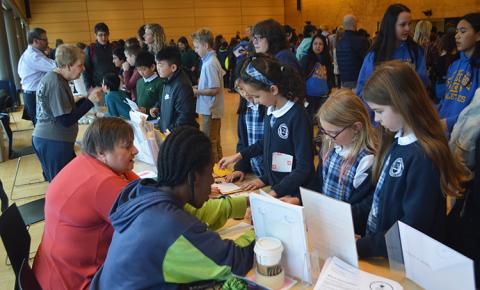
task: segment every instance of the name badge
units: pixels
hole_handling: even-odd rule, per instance
[[[277,152],[273,152],[272,157],[272,171],[277,172],[281,172],[288,173],[292,171],[293,161],[293,156],[291,155]]]

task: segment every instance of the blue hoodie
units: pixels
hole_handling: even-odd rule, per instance
[[[480,69],[475,69],[472,77],[472,72],[470,64],[470,60],[462,51],[460,54],[460,58],[450,65],[447,75],[447,79],[445,92],[445,96],[438,106],[438,111],[441,119],[446,119],[447,123],[448,132],[451,132],[457,120],[459,115],[464,108],[469,105],[475,92],[480,85],[480,78],[479,73]]]
[[[365,57],[362,67],[359,74],[356,92],[357,96],[362,96],[364,87],[367,81],[370,77],[373,72],[375,67],[374,60],[374,54],[371,50]],[[427,88],[429,82],[426,67],[426,63],[425,56],[423,48],[419,47],[418,50],[415,62],[415,69],[417,73]],[[399,60],[413,64],[413,59],[415,56],[410,52],[406,43],[405,42],[401,42],[400,46],[396,48],[390,60]]]
[[[197,281],[214,279],[219,280],[227,279],[231,274],[244,275],[250,270],[253,264],[253,255],[254,237],[253,232],[248,232],[235,241],[222,240],[218,234],[207,229],[207,225],[181,207],[180,203],[169,194],[158,189],[152,179],[144,179],[131,182],[119,196],[113,206],[110,215],[115,232],[104,264],[97,273],[92,281],[90,289],[176,289],[179,284],[186,284]],[[238,217],[246,212],[244,207],[242,211],[235,209],[234,199],[220,201],[229,217]],[[195,214],[199,216],[205,215],[207,220],[212,214],[224,215],[214,209],[202,207],[203,211],[199,210]]]

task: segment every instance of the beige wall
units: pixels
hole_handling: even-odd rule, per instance
[[[182,35],[187,36],[200,27],[208,27],[216,34],[222,34],[228,39],[239,30],[243,36],[246,25],[252,25],[261,19],[272,18],[284,23],[284,0],[278,0],[142,0],[30,0],[32,16],[29,22],[30,27],[42,27],[47,30],[51,47],[56,38],[61,38],[67,43],[72,43],[80,41],[87,43],[94,41],[93,28],[95,23],[103,21],[110,27],[111,39],[127,38],[136,35],[137,28],[145,23],[155,22],[161,24],[165,29],[168,39],[172,38],[176,39]]]
[[[285,0],[285,22],[295,27],[301,33],[305,21],[309,20],[316,25],[327,24],[331,29],[341,24],[342,19],[344,15],[351,13],[355,14],[359,19],[358,28],[365,28],[373,35],[377,27],[377,22],[380,22],[384,12],[389,4],[401,2],[412,10],[413,19],[424,19],[423,11],[431,8],[433,13],[432,18],[439,19],[437,18],[459,17],[468,13],[480,10],[480,3],[478,0],[448,1],[424,0],[420,1],[416,0],[405,0],[401,1],[389,0],[385,1],[375,0],[348,0],[344,1],[332,0],[302,0],[302,12],[296,11],[296,0]]]

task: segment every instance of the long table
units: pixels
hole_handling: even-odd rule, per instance
[[[377,275],[385,277],[398,282],[406,289],[413,289],[411,290],[423,289],[420,287],[410,280],[404,277],[403,273],[395,272],[391,271],[388,264],[388,260],[384,258],[375,258],[373,259],[359,260],[359,268],[364,271]],[[144,163],[145,162],[135,161],[135,171],[138,172],[147,170],[152,171],[156,171],[155,166]],[[297,283],[292,289],[313,289],[313,285],[305,285],[301,283]],[[241,220],[229,220],[223,228],[231,227],[243,221]],[[247,176],[247,180],[251,180],[253,177],[251,176]],[[269,191],[269,186],[265,190]],[[315,282],[317,277],[314,277]],[[248,221],[242,220],[245,222],[250,222]],[[253,274],[252,270],[250,274]],[[243,193],[239,193],[238,195]]]
[[[403,273],[391,271],[388,264],[388,260],[384,258],[373,258],[371,259],[367,259],[359,260],[359,268],[364,271],[390,279],[399,282],[406,290],[413,289],[411,290],[423,289],[420,287],[410,280],[404,277]],[[236,220],[230,219],[222,229],[230,228],[242,222],[248,223],[248,220]],[[303,283],[298,282],[291,289],[299,290],[300,289],[313,289],[315,283],[312,285],[307,285]],[[239,233],[235,235],[229,235],[228,238],[233,239],[241,235]],[[252,269],[247,276],[254,275],[254,269]],[[318,277],[314,277],[315,282]]]

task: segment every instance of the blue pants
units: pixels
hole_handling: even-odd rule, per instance
[[[74,143],[46,139],[33,136],[32,141],[33,147],[40,162],[42,167],[44,178],[49,182],[51,182],[61,169],[65,166],[72,160],[76,157],[74,150]]]
[[[36,92],[34,91],[24,91],[23,94],[24,105],[24,109],[32,121],[35,126],[36,122]]]

